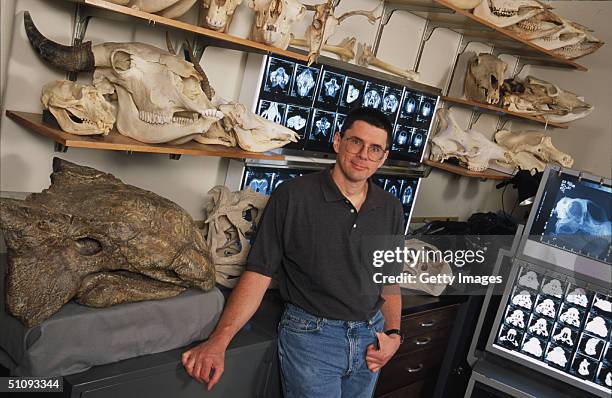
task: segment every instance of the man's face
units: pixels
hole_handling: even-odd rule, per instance
[[[353,123],[350,129],[345,132],[344,137],[340,137],[339,131],[334,136],[333,148],[337,154],[336,163],[342,173],[349,181],[356,182],[364,181],[371,177],[385,161],[388,155],[388,151],[385,151],[384,156],[379,161],[373,161],[368,158],[368,147],[376,145],[384,149],[387,147],[387,134],[385,130],[371,125],[363,121],[359,120]],[[354,137],[360,139],[364,144],[360,152],[356,154],[351,153],[347,151],[347,138]]]

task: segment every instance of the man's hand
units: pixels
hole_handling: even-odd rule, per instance
[[[182,363],[189,375],[201,383],[206,385],[209,392],[219,380],[224,370],[224,359],[226,348],[225,344],[219,342],[213,338],[206,341],[190,349],[182,354]]]
[[[394,334],[390,336],[378,331],[377,336],[379,344],[379,349],[376,349],[373,344],[369,345],[367,349],[366,358],[367,365],[370,371],[375,372],[379,370],[390,360],[399,348],[401,341],[400,335]]]

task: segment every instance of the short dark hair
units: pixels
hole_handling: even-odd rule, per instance
[[[350,111],[347,116],[340,132],[341,137],[343,137],[345,132],[350,129],[355,121],[362,121],[368,124],[386,131],[387,135],[387,144],[385,149],[389,149],[392,142],[392,124],[384,113],[376,109],[364,107],[359,107]]]

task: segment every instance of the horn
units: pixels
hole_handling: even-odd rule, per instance
[[[70,72],[93,71],[95,67],[95,60],[90,41],[81,44],[77,46],[64,46],[48,39],[41,34],[34,24],[29,12],[25,10],[24,15],[24,25],[30,43],[44,60],[57,68]]]

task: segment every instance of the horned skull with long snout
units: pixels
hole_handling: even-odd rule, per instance
[[[288,47],[293,36],[290,32],[292,25],[303,18],[306,12],[306,7],[300,2],[296,0],[248,0],[248,6],[255,12],[256,16],[252,26],[251,37],[255,41],[279,48],[284,49]]]
[[[118,97],[117,128],[120,133],[146,143],[181,143],[189,141],[209,129],[211,125],[223,117],[206,96],[201,85],[202,79],[192,64],[168,52],[144,43],[106,43],[94,46],[89,42],[70,47],[53,42],[44,37],[36,28],[28,12],[23,15],[28,39],[44,60],[61,69],[74,72],[95,70],[93,80],[94,86],[104,94],[111,94],[116,92]]]

